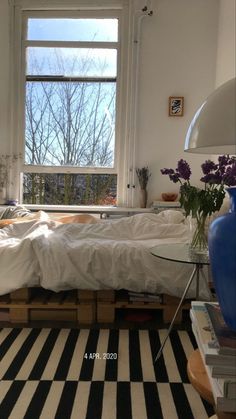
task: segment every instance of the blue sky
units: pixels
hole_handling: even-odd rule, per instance
[[[117,72],[117,54],[116,50],[106,49],[66,48],[31,47],[27,49],[27,74],[37,74],[48,75],[52,74],[68,76],[100,76],[115,77]],[[53,41],[100,41],[113,42],[117,41],[118,35],[118,19],[57,19],[36,19],[30,18],[28,21],[28,39],[44,41],[48,40]],[[56,55],[64,58],[63,68],[58,73],[58,63],[55,71],[55,59]],[[33,60],[37,56],[37,61],[41,66],[36,69]],[[91,63],[89,67],[82,64],[86,61]],[[77,65],[73,65],[76,61]],[[74,67],[72,73],[71,68]]]
[[[67,41],[99,41],[116,42],[118,39],[118,19],[52,19],[36,19],[30,18],[28,22],[28,40],[44,40]]]

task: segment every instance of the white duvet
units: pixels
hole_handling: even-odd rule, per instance
[[[189,237],[188,227],[184,222],[184,217],[179,211],[168,210],[157,214],[148,213],[94,224],[60,224],[54,221],[47,220],[33,220],[11,225],[0,230],[0,291],[1,295],[16,289],[27,286],[39,286],[56,291],[71,289],[126,289],[141,292],[164,293],[177,296],[181,296],[192,271],[192,265],[162,260],[152,255],[149,250],[160,243],[187,242]],[[205,285],[201,284],[201,297],[208,296]],[[189,292],[188,296],[195,296],[195,285],[194,283]]]

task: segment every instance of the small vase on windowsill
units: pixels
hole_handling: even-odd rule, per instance
[[[146,208],[147,204],[147,187],[148,181],[151,175],[151,174],[147,165],[146,167],[138,168],[136,169],[136,173],[139,181],[140,191],[140,203],[139,201],[140,208]]]
[[[142,189],[141,187],[140,192],[140,208],[146,208],[147,204],[147,199],[148,195],[147,193],[147,189]]]

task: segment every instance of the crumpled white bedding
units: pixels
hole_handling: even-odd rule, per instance
[[[167,210],[158,214],[146,213],[114,220],[108,220],[95,224],[63,224],[53,221],[43,215],[43,219],[26,221],[8,226],[0,231],[0,291],[1,295],[16,289],[27,286],[39,286],[56,291],[71,289],[126,289],[141,292],[164,293],[180,297],[192,271],[192,265],[166,261],[158,258],[149,253],[152,247],[162,243],[187,242],[189,237],[188,227],[181,212],[172,210]],[[206,298],[207,292],[205,285],[201,284],[201,296]],[[195,283],[189,291],[188,297],[195,297]]]

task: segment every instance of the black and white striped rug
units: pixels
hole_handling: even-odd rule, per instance
[[[206,419],[214,413],[211,407],[201,399],[189,383],[186,372],[187,358],[196,346],[191,332],[181,331],[173,331],[166,345],[163,355],[153,367],[153,361],[160,343],[165,336],[167,330],[115,330],[59,329],[5,328],[0,331],[0,418],[21,419],[65,419],[70,418],[79,419]]]

